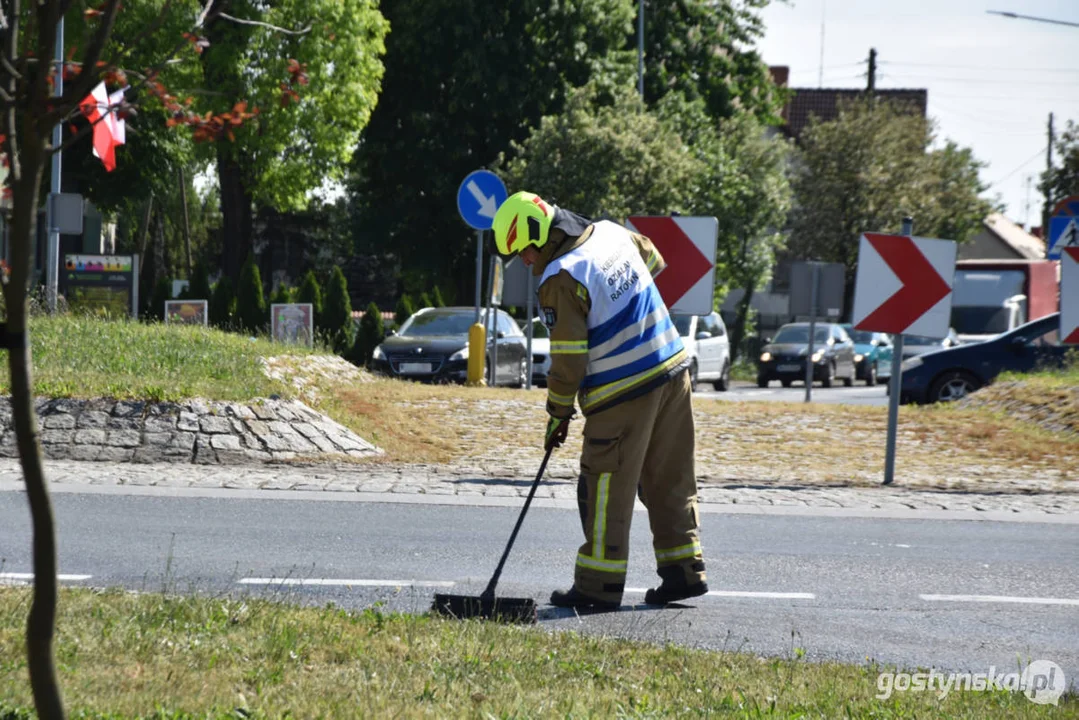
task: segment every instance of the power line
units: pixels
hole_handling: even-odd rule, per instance
[[[986,189],[992,188],[1008,179],[1035,160],[1041,158],[1046,151],[1048,145],[1043,145],[1035,154],[1018,166],[999,179],[990,183],[986,187]]]
[[[1013,12],[987,10],[987,14],[993,14],[1014,19],[1024,19],[1039,22],[1075,27],[1079,28],[1079,23],[1058,20],[1018,14]]]
[[[1002,84],[1002,80],[987,78],[973,78],[945,77],[930,75],[897,73],[889,72],[885,76],[905,80],[943,82],[954,82],[968,84],[990,84],[997,85]],[[1027,86],[1042,86],[1063,87],[1079,85],[1079,78],[1066,80],[1050,81],[1009,80],[1006,82],[1020,84]]]
[[[1079,68],[1072,69],[1056,67],[1052,68],[1023,68],[992,66],[954,65],[950,64],[927,63],[892,61],[881,61],[881,65],[890,65],[910,67],[940,68],[1000,72],[1027,72],[1050,73],[1079,73]]]

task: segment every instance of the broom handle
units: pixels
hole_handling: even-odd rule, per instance
[[[481,596],[483,598],[494,599],[495,589],[505,564],[536,491],[541,481],[553,449],[553,447],[547,450],[535,479],[504,551],[497,567],[487,587]]]

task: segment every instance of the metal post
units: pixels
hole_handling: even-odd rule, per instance
[[[527,374],[526,389],[532,390],[533,363],[533,325],[534,301],[534,278],[530,267],[526,267],[527,275],[527,307],[526,311],[527,325]]]
[[[475,315],[474,324],[478,324],[480,319],[482,272],[483,238],[483,230],[477,230],[476,234],[477,238],[476,255],[475,286]]]
[[[819,263],[811,262],[812,270],[809,335],[806,358],[805,403],[811,402],[814,367],[813,356],[815,344],[815,330],[818,300],[819,267]]]
[[[903,348],[904,344],[903,335],[900,333],[895,335],[893,346],[892,373],[888,383],[890,392],[888,418],[884,485],[893,484],[896,454],[898,415],[901,390],[902,385],[901,372]],[[905,217],[903,221],[901,233],[906,236],[911,236],[913,232],[913,221],[912,217]]]
[[[47,224],[46,279],[46,303],[49,313],[56,313],[58,287],[59,235],[53,211],[53,203],[50,199],[47,205]],[[58,194],[61,190],[61,154],[57,149],[62,143],[62,125],[59,121],[53,128],[52,137],[52,144],[54,151],[52,158],[50,194]],[[55,50],[56,72],[53,95],[58,98],[63,94],[64,28],[64,20],[61,16],[56,28],[56,45]]]
[[[497,329],[492,313],[492,299],[493,293],[489,289],[493,288],[494,276],[494,268],[492,262],[488,275],[488,286],[489,290],[486,296],[484,326],[491,331],[487,335],[487,343],[493,342],[497,343]],[[497,378],[497,369],[494,362],[490,363],[489,386],[494,386]],[[484,354],[486,360],[487,354],[485,347]]]
[[[640,97],[644,99],[644,0],[640,0],[639,4],[638,21],[638,89]]]

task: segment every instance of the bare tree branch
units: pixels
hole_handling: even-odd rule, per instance
[[[311,24],[300,30],[290,30],[261,21],[241,19],[234,17],[222,12],[218,12],[216,16],[238,24],[264,27],[280,33],[291,35],[303,35],[309,32],[312,28]]]
[[[64,92],[57,102],[57,109],[43,118],[47,123],[50,119],[54,122],[58,119],[52,116],[60,109],[80,101],[89,93],[98,80],[95,71],[113,27],[118,9],[120,4],[120,0],[106,0],[106,6],[98,21],[99,23],[93,39],[82,59],[83,68],[89,68],[90,72],[81,73]]]

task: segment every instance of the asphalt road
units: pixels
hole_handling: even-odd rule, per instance
[[[544,605],[551,589],[568,585],[580,531],[575,510],[536,508],[527,519],[500,586],[500,596],[531,596],[542,602],[541,623],[550,627],[786,657],[800,646],[811,660],[835,659],[976,672],[1016,668],[1017,659],[1056,661],[1073,684],[1079,676],[1079,539],[1072,525],[710,514],[704,516],[703,539],[713,594],[668,610],[640,606],[643,589],[655,583],[645,515],[636,514],[627,593],[622,611],[581,616]],[[479,594],[493,568],[515,519],[516,508],[373,503],[71,494],[54,495],[59,532],[60,571],[71,585],[122,586],[130,589],[248,593],[359,608],[381,601],[390,609],[425,612],[436,590]],[[0,578],[17,582],[31,571],[29,515],[23,493],[0,492]]]
[[[773,381],[768,388],[758,388],[755,383],[749,383],[742,381],[734,381],[727,392],[716,392],[709,383],[700,383],[694,397],[699,400],[715,399],[740,402],[751,401],[792,402],[805,402],[805,387],[803,382],[795,383],[791,388],[784,388],[777,382]],[[826,389],[817,384],[813,385],[811,402],[818,403],[862,405],[887,407],[888,401],[885,384],[869,387],[862,382],[855,383],[851,388],[844,387],[840,381],[837,387]]]

